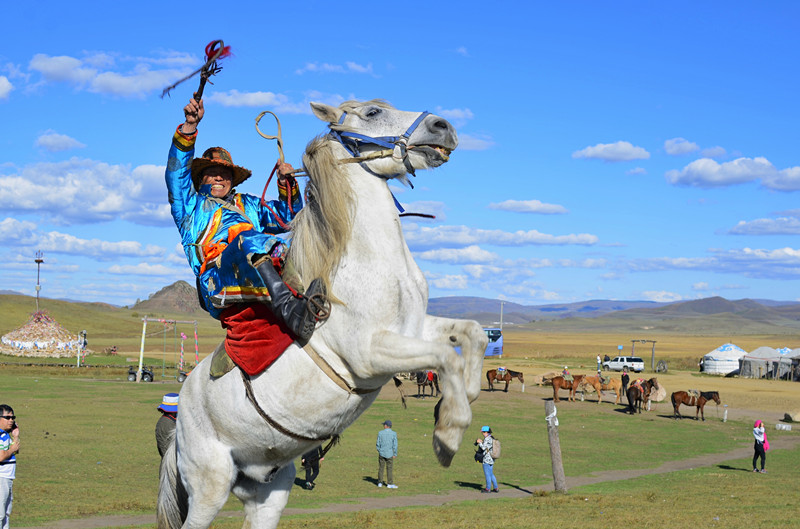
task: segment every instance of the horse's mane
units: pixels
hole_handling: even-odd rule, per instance
[[[708,400],[712,400],[714,395],[717,395],[718,398],[718,392],[716,391],[708,391],[706,392],[702,392],[700,393],[702,397],[706,398]]]
[[[292,223],[293,237],[289,255],[306,286],[315,278],[321,278],[331,299],[336,300],[331,291],[331,277],[343,254],[352,232],[354,199],[351,183],[342,170],[332,148],[332,140],[323,134],[309,142],[303,157],[303,165],[309,176],[309,181],[306,187],[306,205],[297,215]]]
[[[512,370],[508,369],[506,370],[511,376],[516,377],[522,374],[521,372],[514,371]]]

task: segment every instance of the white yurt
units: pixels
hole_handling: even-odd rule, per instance
[[[727,375],[739,373],[740,365],[740,361],[747,353],[746,351],[732,343],[726,343],[704,355],[702,359],[702,372],[709,374],[720,375]]]

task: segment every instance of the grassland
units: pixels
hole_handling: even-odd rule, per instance
[[[181,387],[168,376],[153,384],[135,384],[125,381],[127,357],[138,357],[142,315],[115,309],[88,307],[73,320],[55,313],[56,320],[71,330],[87,329],[93,350],[115,345],[122,351],[117,359],[89,355],[90,365],[109,363],[115,367],[69,368],[20,366],[19,359],[0,355],[0,384],[4,387],[2,401],[14,406],[23,433],[12,526],[34,526],[55,520],[119,514],[153,514],[155,507],[158,459],[153,433],[160,396]],[[748,351],[762,345],[797,347],[800,337],[783,335],[741,336],[539,331],[506,328],[503,359],[487,359],[485,369],[505,365],[529,375],[559,369],[566,363],[573,372],[592,372],[596,354],[615,356],[619,343],[630,349],[630,339],[656,339],[655,359],[669,362],[670,372],[657,376],[669,391],[688,388],[717,389],[731,412],[728,422],[721,422],[721,407],[706,407],[707,422],[670,420],[671,407],[659,402],[651,413],[631,417],[610,403],[596,404],[592,394],[586,402],[559,404],[561,446],[568,477],[618,469],[656,468],[663,463],[750,446],[753,413],[766,420],[770,427],[788,411],[800,410],[800,386],[788,382],[700,376],[695,364],[703,354],[730,340]],[[767,476],[751,474],[749,458],[701,468],[575,488],[566,495],[536,493],[525,499],[494,498],[490,501],[468,501],[444,507],[413,507],[351,513],[301,514],[283,517],[280,528],[469,527],[488,524],[501,528],[606,526],[632,524],[645,527],[787,527],[796,515],[800,449],[770,451]],[[553,391],[528,384],[524,393],[516,380],[508,393],[485,391],[474,405],[474,432],[469,432],[451,468],[437,466],[430,446],[434,400],[411,399],[408,410],[402,410],[396,389],[386,387],[377,401],[344,435],[342,442],[327,455],[314,492],[295,488],[288,508],[318,508],[386,495],[387,491],[375,488],[374,438],[384,418],[391,418],[400,437],[400,454],[396,466],[397,496],[464,491],[477,491],[483,481],[480,466],[472,461],[472,441],[480,424],[491,424],[504,444],[504,455],[496,467],[501,487],[535,490],[552,482],[544,418],[544,402]],[[163,336],[148,337],[147,364],[176,363],[179,350],[163,346]],[[222,336],[217,321],[200,321],[201,359],[210,352]],[[12,329],[27,321],[23,310],[15,318],[7,314],[0,319],[0,333]],[[241,527],[241,519],[216,521],[215,527]],[[770,440],[800,435],[769,429]],[[637,346],[637,353],[649,360],[650,347]],[[238,501],[231,498],[226,509],[239,510]],[[186,315],[158,315],[174,319],[187,319]]]

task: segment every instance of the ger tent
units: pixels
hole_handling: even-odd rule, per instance
[[[736,374],[740,368],[740,361],[747,353],[746,351],[732,343],[725,343],[702,357],[702,371],[707,374],[722,375]]]
[[[751,378],[780,378],[788,375],[791,369],[792,362],[791,357],[791,350],[787,348],[778,349],[778,350],[766,346],[762,346],[749,353],[742,359],[741,376]]]

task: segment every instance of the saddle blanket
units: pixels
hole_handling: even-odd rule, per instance
[[[294,340],[285,324],[274,315],[266,305],[258,303],[235,305],[225,310],[220,317],[222,327],[226,329],[225,350],[233,362],[248,375],[254,376],[260,373],[270,366],[288,347]]]

